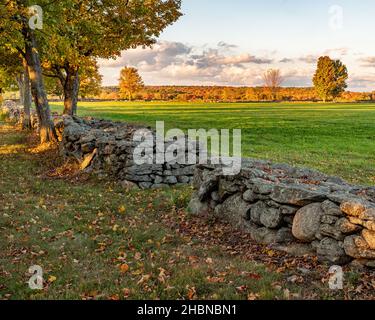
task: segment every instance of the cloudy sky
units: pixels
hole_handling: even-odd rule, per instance
[[[280,68],[286,79],[284,86],[310,86],[317,59],[320,55],[327,55],[341,60],[347,65],[350,75],[349,89],[357,91],[366,90],[375,90],[375,0],[369,0],[242,0],[183,0],[183,17],[163,33],[158,42],[152,49],[139,48],[125,52],[116,60],[100,60],[101,72],[104,77],[104,85],[117,85],[120,68],[126,65],[137,67],[147,85],[219,85],[250,86],[262,84],[261,76],[268,68]]]

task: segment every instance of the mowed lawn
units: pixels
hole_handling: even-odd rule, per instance
[[[85,102],[79,104],[79,115],[123,121],[154,126],[156,121],[165,121],[167,128],[194,129],[242,129],[243,151],[243,156],[264,159],[315,168],[329,174],[341,176],[353,183],[368,184],[374,184],[375,180],[375,104],[366,103],[358,104],[278,103],[273,104],[265,103],[198,103],[144,102]],[[56,103],[51,105],[54,111],[61,111],[63,105]]]

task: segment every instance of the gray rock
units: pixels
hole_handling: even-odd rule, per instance
[[[189,184],[190,182],[190,178],[187,176],[178,176],[177,178],[179,183],[185,184]]]
[[[320,234],[324,236],[329,237],[330,237],[339,241],[343,241],[345,237],[345,235],[343,234],[337,229],[333,226],[328,224],[323,224],[320,226],[319,233]]]
[[[165,177],[163,181],[166,184],[174,184],[178,183],[178,181],[176,177],[174,176],[167,176],[169,177]]]
[[[208,215],[210,210],[208,204],[204,202],[201,202],[199,198],[197,196],[193,196],[188,206],[188,212],[194,215]]]
[[[348,256],[343,248],[343,243],[330,238],[324,238],[320,243],[317,249],[317,253],[319,261],[323,262],[327,262],[336,265],[343,265],[349,263],[352,259],[352,258]]]
[[[96,139],[97,138],[93,135],[91,134],[87,134],[89,135],[82,136],[79,141],[82,144],[90,143],[94,143]]]
[[[140,182],[139,185],[140,188],[143,189],[150,189],[153,184],[150,182]]]
[[[190,176],[194,174],[195,166],[193,165],[194,166],[189,165],[191,166],[186,166],[178,169],[172,170],[171,175],[178,176]]]
[[[258,199],[257,195],[252,191],[254,190],[247,190],[243,195],[243,199],[246,201],[250,203],[253,203],[257,201]]]
[[[148,165],[144,164],[146,165],[135,165],[131,167],[128,168],[127,171],[129,175],[149,175],[153,173],[153,167],[152,165]]]
[[[283,219],[284,223],[288,225],[291,229],[292,228],[294,219],[294,216],[288,215],[290,216],[284,216]]]
[[[216,213],[220,216],[224,218],[235,226],[238,227],[242,227],[245,220],[249,220],[250,216],[251,205],[244,201],[241,194],[237,194],[230,197],[226,200],[221,205]]]
[[[213,191],[217,190],[218,185],[218,181],[219,181],[217,176],[213,174],[214,175],[210,175],[210,177],[204,181],[202,183],[198,192],[198,196],[201,201],[203,201],[207,199]]]
[[[276,230],[272,230],[264,227],[259,227],[261,228],[254,229],[251,234],[252,238],[258,243],[263,244],[273,244],[277,243],[277,232]]]
[[[321,218],[324,213],[321,207],[321,203],[314,203],[304,207],[297,212],[293,222],[293,229],[292,229],[294,237],[301,241],[306,242],[311,242],[315,240],[315,236],[318,232],[320,227],[321,222]]]
[[[240,186],[234,181],[229,181],[225,179],[220,179],[220,180],[218,184],[218,193],[222,201],[224,200],[230,196],[240,191]]]
[[[335,203],[340,205],[349,198],[351,197],[350,193],[346,192],[335,192],[328,194],[327,197],[329,200]]]
[[[268,181],[267,181],[260,179],[252,179],[251,181],[253,184],[253,191],[258,194],[265,195],[270,195],[273,190],[274,184],[272,184]]]
[[[260,218],[262,213],[266,211],[267,211],[267,207],[265,203],[261,201],[259,201],[254,205],[252,206],[250,216],[251,221],[255,224],[260,226],[261,225],[262,225]]]
[[[324,201],[326,199],[326,195],[318,191],[309,190],[297,185],[279,185],[274,187],[274,190],[271,195],[271,199],[279,203],[284,204],[288,204],[298,206],[304,206],[312,203]]]
[[[78,124],[74,122],[67,122],[66,120],[65,125],[64,134],[64,138],[68,141],[74,142],[79,140],[84,134],[85,133],[85,129],[81,126]]]
[[[276,243],[287,243],[292,242],[296,239],[293,236],[291,229],[287,228],[281,228],[281,229],[277,231],[276,238]]]
[[[140,176],[142,175],[126,175],[125,178],[126,180],[134,182],[148,182],[148,183],[152,182],[152,178],[148,175]],[[152,185],[151,183],[150,187]]]
[[[260,220],[261,224],[270,229],[274,229],[279,228],[282,224],[283,220],[283,216],[279,209],[271,208],[272,207],[267,207],[267,209],[262,212],[260,216]]]
[[[282,205],[278,208],[280,208],[280,212],[284,215],[295,215],[296,213],[300,208],[301,207],[290,206],[284,205]]]
[[[327,200],[322,203],[322,208],[325,214],[326,215],[340,217],[344,216],[343,212],[339,209],[341,208],[333,202],[329,200]]]
[[[220,198],[220,197],[217,191],[215,191],[211,193],[211,199],[217,202],[219,202]]]
[[[339,217],[330,215],[326,215],[326,214],[322,216],[321,221],[324,224],[335,225],[336,223],[339,219]]]
[[[162,183],[163,181],[163,177],[161,176],[155,176],[154,180],[154,184],[158,185]]]

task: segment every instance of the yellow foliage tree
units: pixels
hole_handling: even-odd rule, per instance
[[[125,67],[121,70],[120,75],[119,83],[120,91],[120,98],[123,99],[127,99],[130,101],[132,100],[135,94],[144,88],[144,84],[143,81],[136,68],[129,67]]]

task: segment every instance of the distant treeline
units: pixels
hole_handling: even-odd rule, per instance
[[[263,87],[231,87],[209,86],[147,86],[133,96],[135,100],[154,101],[196,101],[219,102],[262,102],[273,101],[273,95],[269,88]],[[283,87],[278,89],[276,101],[318,101],[320,100],[314,88]],[[346,91],[336,100],[345,102],[364,101],[371,101],[375,100],[375,92],[354,92]],[[120,100],[119,87],[113,87],[103,87],[100,94],[91,98],[97,98],[101,100]]]

